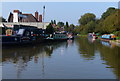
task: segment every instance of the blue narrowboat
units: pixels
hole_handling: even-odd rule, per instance
[[[113,34],[105,34],[103,35],[99,38],[111,40],[115,40],[116,38],[117,37]]]

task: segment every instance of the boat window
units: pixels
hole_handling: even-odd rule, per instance
[[[19,29],[17,35],[23,35],[23,34],[25,30],[26,29]]]
[[[33,32],[30,33],[33,34]]]
[[[26,31],[25,34],[25,36],[30,36],[30,32],[28,31]]]

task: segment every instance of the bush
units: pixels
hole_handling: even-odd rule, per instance
[[[120,31],[117,31],[113,33],[115,34],[115,35],[120,37]]]

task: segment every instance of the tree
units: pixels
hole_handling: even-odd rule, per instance
[[[85,25],[89,22],[91,21],[95,21],[96,16],[92,13],[87,13],[82,16],[81,17],[79,20],[79,24],[81,25]]]
[[[79,19],[79,23],[80,25],[81,26],[77,27],[77,30],[79,27],[79,32],[82,34],[86,34],[90,32],[96,32],[100,34],[106,34],[104,33],[108,34],[106,33],[110,34],[108,33],[113,33],[119,36],[120,34],[119,35],[120,27],[120,23],[119,18],[120,20],[119,12],[120,14],[120,9],[116,9],[112,7],[108,8],[106,12],[103,13],[100,19],[96,19],[96,16],[95,15],[91,13],[87,13],[80,17],[82,18]],[[74,30],[77,31],[76,29]]]
[[[116,9],[113,7],[111,7],[107,9],[107,11],[102,14],[102,19],[104,19],[110,15],[114,13],[115,13]]]
[[[54,24],[53,21],[54,20],[51,20],[51,24]]]
[[[96,23],[97,22],[91,21],[86,25],[86,32],[89,33],[94,32],[95,31]]]
[[[49,34],[53,34],[54,30],[54,29],[51,23],[47,26],[46,31],[46,33]]]
[[[67,21],[66,24],[64,27],[65,31],[68,31],[69,25]]]
[[[56,26],[56,20],[55,20],[53,22]]]
[[[81,17],[78,22],[79,22],[80,26],[79,28],[81,28],[79,30],[81,34],[86,34],[90,32],[94,32],[96,23],[96,16],[92,13],[87,13],[82,16]]]
[[[101,26],[102,24],[102,29],[104,30],[101,30],[105,33],[111,33],[115,31],[117,31],[118,23],[118,17],[116,16],[118,13],[114,14],[111,14],[111,15],[107,17],[103,20]],[[119,24],[119,26],[120,26],[120,25]]]
[[[74,33],[78,34],[79,32],[80,34],[81,29],[79,25],[76,25],[74,29]]]
[[[69,25],[67,21],[66,23],[66,27],[69,27]]]
[[[7,22],[5,18],[1,17],[0,18],[0,22]]]
[[[120,23],[119,18],[120,20],[119,12],[120,14],[120,9],[115,9],[115,11],[113,7],[113,9],[111,8],[109,8],[108,7],[107,12],[103,13],[104,14],[104,17],[102,17],[97,25],[97,27],[95,29],[96,32],[100,32],[101,34],[108,33],[112,33],[118,31],[120,31]],[[109,15],[105,15],[106,14],[105,13],[110,15],[108,16]],[[112,10],[114,11],[116,12],[112,12]],[[112,13],[109,13],[110,12]],[[103,20],[103,18],[104,18],[104,19]]]
[[[75,27],[74,24],[70,24],[69,29],[68,27],[68,32],[73,32]]]
[[[58,21],[57,26],[62,27],[64,26],[64,23],[63,22],[59,22]]]

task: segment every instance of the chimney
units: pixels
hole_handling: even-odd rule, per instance
[[[35,17],[38,21],[38,12],[36,10],[35,15]]]
[[[42,15],[39,15],[39,22],[42,22]]]
[[[14,13],[19,13],[19,10],[13,10]]]
[[[19,15],[19,10],[13,10],[13,22],[19,22],[19,16],[18,13]]]

